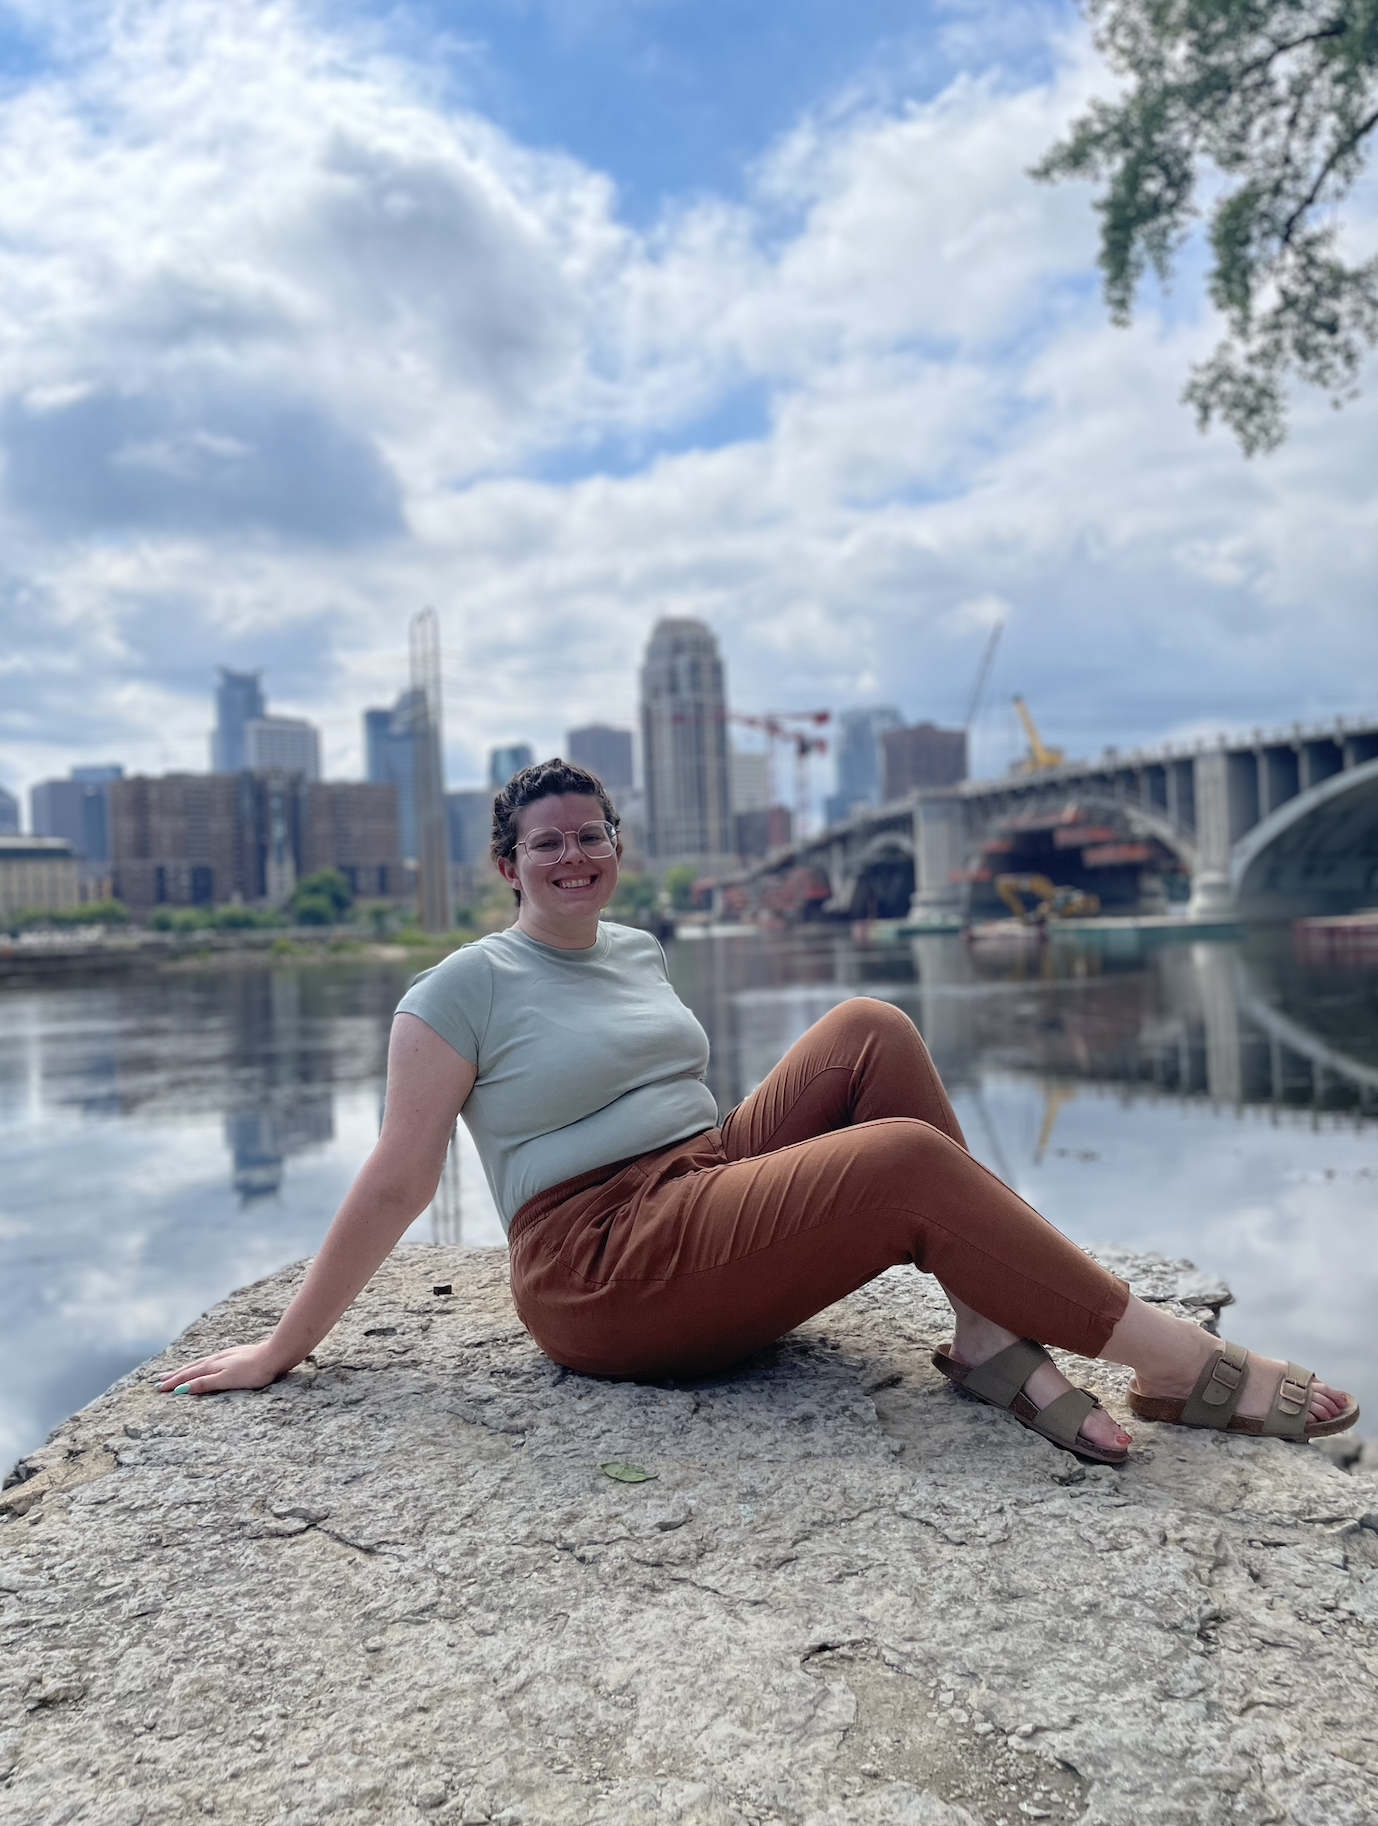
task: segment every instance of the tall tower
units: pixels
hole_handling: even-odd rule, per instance
[[[650,857],[662,862],[703,859],[708,862],[727,858],[732,850],[724,672],[715,637],[708,627],[695,619],[666,618],[655,624],[640,673],[647,845]]]
[[[262,672],[240,673],[220,665],[216,693],[217,725],[211,736],[211,771],[215,773],[233,773],[247,769],[245,726],[252,720],[264,718],[265,704],[261,686]]]
[[[441,684],[438,617],[430,607],[414,616],[410,625],[411,689],[415,706],[414,741],[414,783],[418,867],[418,910],[424,930],[446,932],[452,925],[449,880],[449,864],[443,766]]]

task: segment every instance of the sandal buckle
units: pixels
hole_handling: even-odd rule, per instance
[[[1301,1411],[1307,1400],[1310,1383],[1302,1383],[1285,1374],[1280,1383],[1275,1400],[1280,1411],[1290,1416],[1294,1416]]]
[[[1239,1385],[1245,1373],[1244,1369],[1228,1363],[1223,1356],[1215,1363],[1210,1380],[1202,1394],[1202,1400],[1211,1405],[1219,1405],[1227,1401]]]

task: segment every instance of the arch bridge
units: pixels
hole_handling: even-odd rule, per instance
[[[1190,913],[1194,918],[1283,918],[1350,911],[1378,900],[1378,717],[1352,717],[1122,753],[1109,749],[1094,763],[1069,762],[1050,769],[916,792],[903,800],[862,812],[810,839],[784,846],[716,888],[719,905],[735,887],[755,910],[772,907],[796,918],[809,910],[858,919],[908,911],[918,916],[959,911],[964,903],[964,882],[985,843],[1001,831],[1074,805],[1107,818],[1128,835],[1155,839],[1176,858],[1191,881]]]

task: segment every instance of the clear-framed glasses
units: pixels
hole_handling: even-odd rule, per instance
[[[584,856],[590,859],[603,859],[614,855],[616,844],[616,829],[607,821],[590,821],[575,831],[566,832],[552,828],[539,828],[520,841],[518,847],[525,847],[530,861],[541,868],[553,866],[565,858],[569,838],[573,837]]]

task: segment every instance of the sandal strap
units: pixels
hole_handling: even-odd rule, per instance
[[[1002,1408],[1009,1408],[1017,1395],[1037,1368],[1052,1360],[1042,1346],[1030,1340],[1019,1340],[999,1352],[980,1366],[969,1371],[962,1382],[965,1389],[992,1404]]]
[[[1303,1440],[1310,1418],[1310,1388],[1315,1379],[1313,1373],[1293,1362],[1289,1362],[1263,1422],[1263,1435]]]
[[[1204,1368],[1183,1408],[1179,1424],[1225,1430],[1233,1417],[1243,1391],[1248,1365],[1248,1350],[1231,1343],[1225,1343]]]
[[[1036,1419],[1029,1423],[1034,1429],[1066,1449],[1075,1451],[1077,1438],[1088,1415],[1100,1405],[1096,1397],[1084,1389],[1072,1387],[1039,1410]]]

